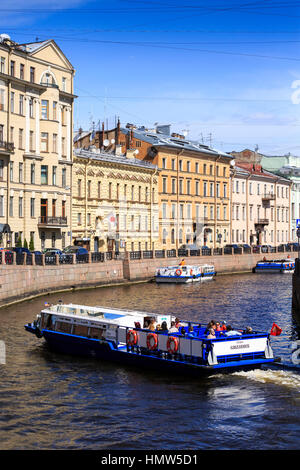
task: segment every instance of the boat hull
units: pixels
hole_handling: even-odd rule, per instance
[[[204,276],[200,275],[198,276],[156,276],[155,279],[157,283],[185,283],[200,282],[204,282],[213,280],[214,275],[210,276]]]
[[[60,353],[69,355],[93,358],[99,360],[109,361],[138,368],[174,373],[181,375],[199,376],[206,375],[212,375],[216,373],[230,373],[240,370],[249,370],[259,368],[264,364],[274,362],[274,359],[260,359],[248,361],[235,361],[225,364],[210,365],[184,361],[173,358],[171,359],[162,358],[150,353],[144,354],[128,350],[127,345],[117,348],[113,341],[88,338],[47,330],[42,330],[42,334],[48,345],[51,350]],[[35,328],[31,325],[25,325],[25,329],[32,333],[36,333]]]

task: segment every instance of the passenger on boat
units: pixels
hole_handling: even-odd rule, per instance
[[[221,323],[217,321],[215,325],[216,325],[216,329],[215,327],[216,331],[222,331],[222,329],[220,324]]]
[[[215,339],[216,337],[214,328],[210,327],[208,332],[207,339]]]
[[[167,331],[170,333],[174,333],[179,331],[175,324],[175,321],[172,321],[171,324],[171,326],[169,330]]]
[[[183,326],[180,331],[181,335],[184,336],[186,335],[186,330]]]
[[[183,258],[179,264],[179,266],[185,266],[185,264],[186,264],[184,259]]]
[[[242,332],[245,334],[253,334],[253,330],[252,327],[248,326],[247,326],[245,330]]]
[[[156,331],[160,331],[161,330],[161,326],[162,325],[158,324],[156,326]]]
[[[232,329],[231,325],[228,325],[225,333],[223,334],[227,336],[241,335],[242,333],[238,331]]]
[[[155,318],[151,318],[149,328],[149,330],[154,331],[156,330],[156,325]]]
[[[226,321],[222,321],[222,325],[221,328],[224,332],[226,329]]]
[[[176,328],[178,328],[182,326],[183,326],[180,322],[179,318],[177,316],[175,319],[175,324]]]
[[[136,328],[140,329],[141,327],[141,326],[140,322],[135,322],[135,328]]]
[[[163,321],[161,325],[161,330],[163,331],[167,331],[168,330],[167,323],[166,321]]]
[[[212,329],[210,328],[216,329],[216,324],[214,320],[212,320],[207,324],[206,331],[205,329],[204,334],[208,334],[210,329]]]

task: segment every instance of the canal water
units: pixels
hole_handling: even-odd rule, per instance
[[[158,285],[151,283],[119,287],[94,289],[69,293],[48,295],[0,310],[0,338],[6,345],[6,364],[0,364],[1,381],[0,390],[0,450],[76,449],[95,450],[169,450],[173,449],[196,450],[242,450],[261,449],[294,450],[299,449],[300,402],[299,398],[300,370],[292,358],[291,344],[300,339],[300,327],[291,312],[291,300],[292,280],[290,275],[239,274],[219,276],[211,283],[188,285]],[[54,303],[61,299],[66,302],[127,308],[175,314],[181,318],[206,323],[211,319],[224,320],[236,327],[251,326],[255,329],[270,331],[273,321],[283,329],[281,336],[271,338],[275,354],[282,357],[282,366],[274,368],[194,379],[184,378],[145,371],[90,359],[77,358],[50,352],[45,343],[25,331],[24,324],[33,321],[46,301]]]

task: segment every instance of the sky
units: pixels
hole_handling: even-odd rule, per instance
[[[104,122],[106,126],[113,128],[118,117],[124,127],[128,122],[153,129],[155,123],[171,125],[171,132],[177,132],[226,152],[239,151],[248,148],[269,155],[300,154],[300,0],[184,0],[151,0],[147,1],[129,0],[92,1],[80,0],[49,0],[45,3],[37,0],[1,0],[0,33],[7,33],[16,42],[23,43],[53,38],[76,69],[74,91],[77,96],[74,107],[74,121],[75,131],[80,127],[87,130]]]

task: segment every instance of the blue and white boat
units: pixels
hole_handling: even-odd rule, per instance
[[[177,266],[173,266],[158,268],[155,273],[155,278],[156,282],[163,283],[188,283],[192,282],[212,280],[216,274],[215,269],[213,265],[204,264],[196,266],[192,265]]]
[[[212,339],[208,337],[206,328],[197,323],[191,322],[181,322],[177,330],[168,331],[175,318],[171,315],[162,315],[137,311],[69,304],[59,304],[45,307],[38,315],[34,322],[25,325],[25,329],[39,338],[44,338],[52,350],[66,354],[85,356],[139,367],[174,372],[181,374],[212,374],[216,372],[253,369],[275,361],[271,346],[269,333],[256,331],[251,334],[241,330],[228,337],[222,332],[216,332],[216,337]],[[149,330],[149,324],[151,320],[156,323],[155,331]],[[160,330],[158,325],[165,326],[167,330]]]
[[[271,260],[263,260],[257,263],[253,270],[254,273],[293,273],[295,268],[295,261],[294,259],[286,258],[287,259]]]

